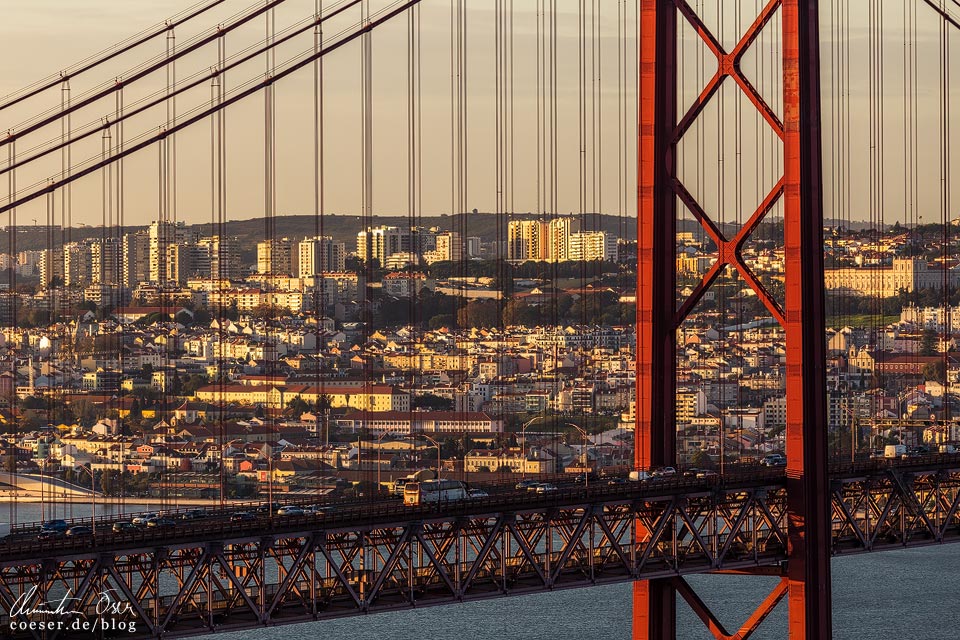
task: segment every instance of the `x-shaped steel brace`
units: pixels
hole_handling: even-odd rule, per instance
[[[718,90],[726,77],[731,77],[778,136],[783,140],[784,128],[779,118],[743,73],[740,64],[744,55],[770,21],[781,4],[781,0],[769,0],[753,23],[744,34],[731,52],[727,53],[717,39],[685,0],[675,0],[677,9],[688,21],[708,48],[717,57],[718,67],[714,75],[708,82],[691,107],[677,125],[673,135],[674,144],[680,140]]]
[[[673,143],[677,144],[719,89],[725,77],[731,77],[781,140],[784,136],[783,124],[773,110],[743,73],[740,67],[741,60],[780,6],[782,0],[769,0],[748,30],[743,35],[732,51],[728,53],[685,0],[674,0],[678,11],[683,15],[717,59],[718,69],[673,131]],[[675,193],[701,225],[718,248],[718,259],[674,316],[674,326],[680,325],[727,265],[734,266],[779,324],[784,325],[784,314],[780,305],[770,294],[744,262],[741,255],[742,245],[780,198],[784,190],[784,178],[780,179],[751,217],[732,240],[727,240],[691,194],[675,176],[672,186]]]

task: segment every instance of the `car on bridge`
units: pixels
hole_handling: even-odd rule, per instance
[[[287,505],[281,507],[276,511],[277,515],[286,516],[301,516],[305,514],[304,509],[299,506],[293,505]]]
[[[257,520],[257,516],[253,513],[245,511],[239,511],[241,512],[236,512],[231,515],[230,520],[232,522],[244,522],[253,521]]]
[[[65,533],[66,537],[84,537],[93,535],[93,531],[91,527],[84,525],[76,525],[67,529]]]
[[[65,533],[69,527],[68,526],[65,520],[59,519],[45,521],[41,525],[41,532],[52,531],[58,533]]]
[[[119,522],[114,522],[111,529],[115,533],[129,533],[139,531],[139,527],[131,522],[123,521],[117,521]]]
[[[152,519],[157,518],[159,514],[155,512],[148,512],[150,513],[145,513],[134,516],[131,520],[132,524],[142,526],[146,526],[148,521]]]
[[[176,527],[176,521],[171,518],[163,517],[155,517],[146,521],[146,527],[157,529],[167,529]]]
[[[478,499],[489,498],[490,494],[486,491],[482,489],[475,488],[468,490],[468,497],[471,499]]]
[[[317,505],[313,505],[302,508],[304,515],[323,516],[332,512],[335,510],[335,507],[329,505],[325,506]]]
[[[528,490],[535,487],[540,483],[535,480],[529,479],[524,479],[516,483],[515,488],[517,490]]]
[[[556,485],[549,483],[540,483],[536,488],[536,494],[543,494],[550,493],[558,491],[558,487]]]
[[[782,454],[777,453],[775,454],[770,454],[764,457],[760,464],[769,467],[781,467],[786,466],[787,462],[786,457]]]
[[[666,466],[653,470],[650,475],[654,478],[671,478],[677,476],[677,471],[674,467],[670,466]]]

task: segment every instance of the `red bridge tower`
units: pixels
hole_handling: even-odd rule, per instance
[[[639,640],[673,640],[676,636],[676,601],[679,594],[718,638],[748,638],[785,595],[789,604],[789,638],[819,640],[831,637],[830,522],[826,439],[824,278],[823,269],[819,30],[817,0],[770,0],[731,52],[726,51],[686,0],[640,0],[640,66],[637,332],[636,461],[638,468],[673,464],[676,459],[676,334],[681,322],[725,267],[736,269],[786,331],[787,418],[786,439],[789,503],[788,564],[779,583],[736,634],[729,633],[682,577],[637,582],[634,595],[634,637]],[[677,144],[724,82],[734,82],[783,141],[785,173],[735,237],[728,240],[681,185],[676,172]],[[783,199],[786,293],[783,306],[769,295],[741,258],[741,247],[772,206]],[[680,199],[718,246],[718,261],[679,310],[676,301],[676,200]],[[741,57],[778,13],[782,29],[783,117],[782,121],[740,70]],[[687,20],[717,59],[717,70],[691,106],[678,104],[678,20]]]

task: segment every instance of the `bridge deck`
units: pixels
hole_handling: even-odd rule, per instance
[[[22,593],[35,603],[58,598],[69,590],[81,609],[94,618],[100,594],[112,590],[115,600],[130,606],[113,621],[135,623],[138,635],[171,637],[565,588],[714,571],[782,567],[786,556],[786,479],[782,470],[759,468],[713,481],[681,478],[649,483],[565,485],[549,495],[520,491],[506,485],[492,486],[490,498],[410,508],[396,500],[342,501],[322,516],[263,516],[247,522],[231,522],[229,510],[163,530],[144,529],[129,533],[99,532],[96,538],[36,540],[27,526],[0,546],[0,606],[7,612]],[[832,474],[833,552],[845,554],[950,542],[960,539],[960,457],[939,456],[888,464],[880,460],[835,466]],[[0,624],[9,629],[10,620],[0,615]]]

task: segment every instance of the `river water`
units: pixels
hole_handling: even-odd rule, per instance
[[[317,638],[363,640],[466,640],[494,638],[501,640],[613,640],[630,638],[631,612],[631,585],[623,584],[459,604],[232,633],[204,636],[204,640],[313,640]],[[833,563],[834,637],[839,640],[941,640],[960,637],[960,625],[955,620],[960,604],[957,588],[960,583],[960,544],[836,558]],[[770,578],[700,575],[687,578],[704,601],[711,605],[732,633],[777,582]],[[678,605],[680,640],[711,640],[711,636],[684,603]],[[782,602],[753,637],[759,640],[778,640],[786,637],[786,602]],[[40,520],[40,505],[19,504],[18,515],[21,521]],[[89,505],[73,505],[73,516],[88,515]],[[128,510],[144,510],[149,507],[138,506]],[[98,514],[108,510],[98,507]]]

